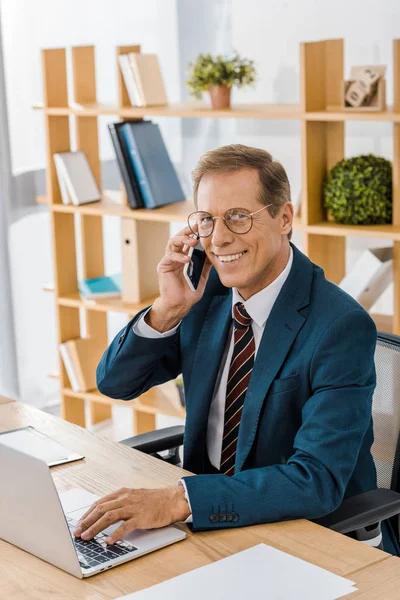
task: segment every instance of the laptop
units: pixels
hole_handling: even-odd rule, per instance
[[[0,443],[0,538],[79,578],[83,578],[91,576],[183,539],[187,534],[173,526],[150,530],[135,530],[120,541],[112,545],[107,545],[103,539],[120,526],[120,522],[108,528],[90,541],[86,541],[74,537],[73,532],[78,520],[99,497],[83,489],[77,488],[58,494],[46,462]]]

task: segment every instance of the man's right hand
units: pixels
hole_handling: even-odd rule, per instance
[[[160,332],[169,331],[189,312],[190,308],[200,300],[203,295],[211,267],[211,263],[206,259],[198,288],[195,292],[191,290],[183,274],[183,266],[189,262],[188,249],[197,245],[197,240],[192,237],[190,227],[185,227],[169,240],[165,254],[157,268],[160,294],[145,319],[152,328]]]

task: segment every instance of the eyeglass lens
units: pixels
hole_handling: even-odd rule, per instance
[[[246,233],[251,229],[252,223],[250,214],[244,209],[230,209],[223,217],[226,225],[232,232],[241,234]],[[214,219],[210,213],[199,211],[190,215],[188,219],[188,224],[191,230],[196,233],[201,237],[208,237],[212,232],[214,228]]]

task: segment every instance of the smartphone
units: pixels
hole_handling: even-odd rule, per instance
[[[187,281],[189,286],[192,291],[196,291],[198,287],[205,262],[206,262],[206,254],[199,240],[198,244],[194,247],[189,248],[188,256],[191,258],[190,262],[185,264],[183,272],[184,276]]]

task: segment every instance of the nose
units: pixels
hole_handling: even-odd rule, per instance
[[[233,234],[228,228],[225,223],[223,218],[218,218],[214,220],[214,229],[211,238],[212,245],[215,247],[222,247],[227,245],[232,242]]]

